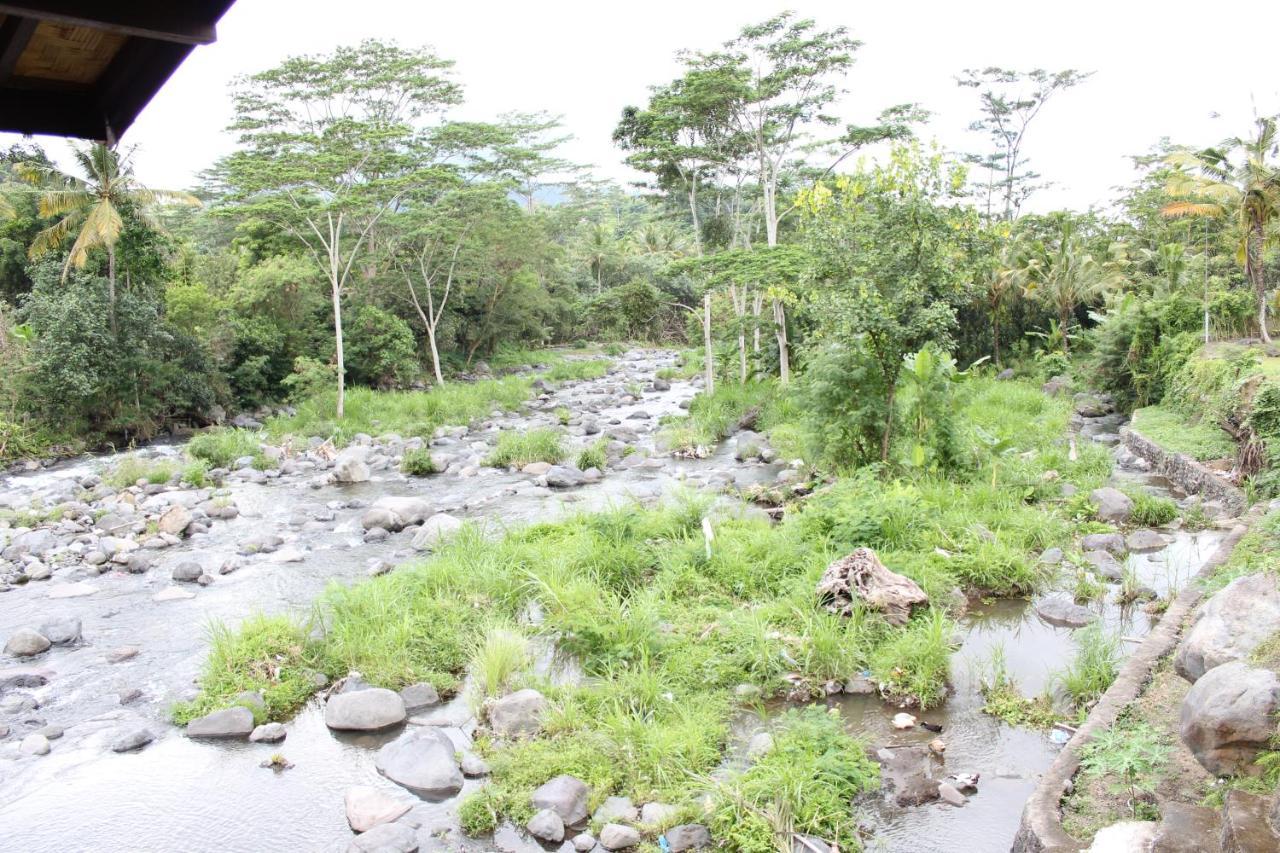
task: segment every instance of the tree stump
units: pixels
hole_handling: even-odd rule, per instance
[[[848,616],[860,603],[880,612],[890,624],[900,626],[907,622],[915,605],[928,603],[927,594],[913,580],[887,569],[871,548],[858,548],[850,554],[831,563],[827,568],[817,586],[817,593],[822,604],[828,611]]]

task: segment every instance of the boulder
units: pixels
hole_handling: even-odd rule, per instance
[[[667,830],[664,834],[667,842],[667,846],[671,853],[681,853],[688,850],[705,848],[711,846],[711,837],[708,828],[701,824],[683,824]]]
[[[571,840],[574,850],[578,853],[588,853],[596,847],[597,842],[594,836],[589,833],[584,832],[577,835]]]
[[[487,711],[490,727],[496,735],[507,737],[516,737],[534,735],[541,729],[542,719],[548,705],[546,698],[539,692],[531,688],[527,688],[498,699],[489,706]]]
[[[1085,561],[1093,566],[1102,577],[1114,581],[1119,581],[1123,575],[1123,566],[1110,552],[1101,550],[1086,551],[1083,555]]]
[[[905,625],[914,606],[928,603],[928,596],[913,580],[893,572],[883,565],[873,550],[866,548],[858,548],[850,554],[831,563],[827,568],[817,586],[817,596],[829,611],[850,616],[859,602],[883,613],[887,622],[893,625]]]
[[[121,753],[139,749],[153,741],[155,737],[150,730],[144,727],[140,727],[120,734],[112,743],[111,748],[114,752]]]
[[[157,523],[159,533],[176,536],[181,536],[193,519],[191,511],[183,505],[174,505],[164,512],[160,517]]]
[[[367,832],[377,825],[394,821],[409,811],[411,807],[411,803],[399,801],[382,790],[369,786],[354,786],[347,789],[344,799],[347,821],[353,831],[359,833]]]
[[[1133,501],[1121,491],[1112,487],[1103,487],[1093,490],[1090,494],[1090,499],[1097,507],[1097,516],[1100,520],[1113,523],[1124,523],[1129,519],[1133,508]]]
[[[1207,807],[1165,799],[1160,802],[1160,821],[1153,838],[1153,850],[1163,853],[1219,853],[1220,817],[1218,812]]]
[[[1271,797],[1265,797],[1236,788],[1227,792],[1222,812],[1219,842],[1224,853],[1254,853],[1258,851],[1280,851],[1280,826],[1273,826],[1269,813],[1272,809]]]
[[[556,843],[563,840],[565,833],[565,825],[563,819],[553,810],[548,807],[536,812],[526,825],[526,830],[534,837],[542,841]]]
[[[593,821],[601,824],[613,822],[633,822],[637,820],[639,812],[629,797],[610,796],[595,811],[592,816]]]
[[[38,756],[47,755],[51,750],[50,742],[46,736],[37,732],[26,735],[20,742],[18,747],[23,754]]]
[[[184,561],[174,566],[171,572],[171,576],[173,580],[183,582],[197,582],[204,573],[202,566],[198,563],[193,561]]]
[[[526,464],[521,470],[522,473],[532,476],[541,476],[547,474],[552,467],[551,463],[543,461],[536,461]]]
[[[253,714],[248,708],[241,706],[217,711],[191,721],[186,726],[187,737],[214,738],[238,738],[247,737],[255,729]]]
[[[81,620],[75,617],[49,618],[39,628],[38,633],[46,637],[52,645],[69,645],[79,643],[82,638]]]
[[[1246,660],[1259,645],[1280,631],[1280,583],[1268,572],[1237,578],[1214,595],[1199,608],[1192,627],[1186,634],[1175,655],[1174,664],[1178,674],[1193,683],[1209,670],[1229,661]]]
[[[380,749],[374,765],[385,777],[426,799],[440,800],[455,796],[461,789],[465,781],[455,758],[455,747],[446,734],[434,728],[420,728],[406,732]]]
[[[1157,827],[1156,822],[1146,821],[1123,821],[1101,829],[1097,832],[1087,853],[1137,853],[1150,850]]]
[[[581,485],[584,481],[584,473],[575,467],[569,466],[556,465],[551,467],[545,475],[548,486],[555,488],[571,488]]]
[[[372,731],[385,728],[403,722],[407,716],[404,702],[398,693],[384,688],[370,688],[365,690],[339,693],[330,697],[325,706],[325,722],[329,728],[337,730]]]
[[[406,713],[411,714],[437,704],[440,700],[438,693],[433,685],[423,682],[419,682],[407,686],[398,691],[404,704]]]
[[[429,550],[457,533],[463,526],[462,521],[446,513],[436,513],[425,520],[412,538],[412,547],[417,550]]]
[[[638,844],[641,839],[639,831],[632,827],[614,823],[609,823],[603,826],[599,834],[599,844],[607,850],[620,850],[629,848]]]
[[[349,484],[360,483],[369,481],[371,477],[371,471],[367,461],[370,454],[370,448],[365,446],[353,445],[340,452],[335,460],[333,470],[333,477],[336,483]]]
[[[250,741],[255,742],[275,743],[282,741],[286,738],[287,732],[285,728],[281,723],[275,722],[271,722],[256,727],[250,735]]]
[[[650,802],[641,807],[640,824],[651,827],[659,827],[669,823],[676,818],[679,812],[678,806],[657,802]]]
[[[416,832],[413,828],[403,823],[390,822],[379,824],[368,831],[355,837],[347,847],[348,853],[415,853],[419,848]]]
[[[1056,595],[1041,599],[1034,605],[1036,613],[1046,622],[1055,626],[1073,628],[1080,628],[1092,623],[1098,618],[1094,612],[1083,606],[1079,605],[1063,596]]]
[[[1261,771],[1253,763],[1258,753],[1267,748],[1276,729],[1276,715],[1280,708],[1280,679],[1272,671],[1251,667],[1241,661],[1231,661],[1209,670],[1196,681],[1183,700],[1180,713],[1180,736],[1202,766],[1215,775],[1241,774],[1255,775]]]
[[[40,654],[50,648],[52,642],[41,633],[29,628],[22,628],[10,635],[4,647],[4,652],[10,656],[19,657],[28,657]]]
[[[1122,534],[1114,533],[1094,533],[1085,535],[1081,540],[1080,547],[1082,551],[1104,551],[1118,557],[1123,556],[1126,552],[1126,540]]]
[[[1150,552],[1164,549],[1168,544],[1158,532],[1148,529],[1140,529],[1130,533],[1125,542],[1129,550],[1137,552]]]
[[[431,514],[432,508],[430,503],[420,498],[413,497],[385,496],[377,499],[362,517],[362,527],[367,530],[378,527],[397,532],[410,525],[420,524]]]
[[[573,776],[561,775],[552,779],[535,790],[532,795],[532,804],[535,809],[549,809],[555,812],[567,826],[573,826],[583,823],[588,817],[587,802],[589,790],[586,784]]]

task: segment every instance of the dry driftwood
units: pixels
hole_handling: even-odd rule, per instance
[[[860,603],[882,612],[889,624],[902,625],[907,622],[915,605],[928,603],[928,596],[915,582],[886,568],[871,548],[860,548],[828,565],[817,587],[817,593],[821,602],[831,612],[847,615]]]

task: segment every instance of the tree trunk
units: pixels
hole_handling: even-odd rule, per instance
[[[1260,336],[1263,342],[1272,343],[1267,326],[1267,316],[1265,274],[1263,255],[1264,234],[1263,223],[1255,219],[1251,222],[1246,247],[1246,272],[1255,294]]]
[[[695,172],[690,181],[689,188],[689,200],[696,256],[701,257],[703,253],[700,229],[700,223],[697,209],[696,190],[697,177]]]
[[[998,307],[993,307],[992,315],[993,337],[993,353],[995,366],[998,370],[1001,366],[1000,353],[1000,325],[998,311]]]
[[[1064,356],[1070,354],[1069,344],[1068,327],[1071,315],[1070,310],[1065,308],[1060,311],[1059,323],[1060,321],[1060,333],[1062,337],[1062,343]]]
[[[445,384],[442,373],[437,345],[435,330],[434,325],[428,325],[427,330],[430,351],[431,355],[434,374],[437,384],[441,386]]]
[[[711,295],[709,291],[704,296],[704,313],[703,320],[704,342],[704,355],[705,393],[709,395],[714,394],[714,357],[712,345],[711,324]]]
[[[893,424],[894,420],[894,408],[896,392],[896,382],[889,384],[887,399],[888,410],[882,438],[881,455],[881,462],[887,462],[889,457]]]
[[[110,327],[113,338],[117,336],[116,293],[116,257],[114,244],[107,244],[108,262],[109,309],[109,317]]]
[[[745,383],[748,376],[748,371],[745,329],[744,325],[746,312],[746,287],[740,288],[730,283],[730,294],[733,305],[735,317],[737,324],[737,332],[740,366],[740,382]]]
[[[764,296],[764,292],[757,292],[753,297],[753,315],[755,319],[753,334],[753,353],[759,355],[761,346],[761,337],[760,318],[762,311]]]
[[[775,330],[779,353],[779,373],[780,383],[785,386],[789,381],[790,372],[785,309],[781,300],[775,298],[772,303],[775,323]]]
[[[331,287],[335,329],[337,374],[337,392],[336,416],[339,421],[344,418],[345,388],[345,374],[344,345],[339,286],[333,282]]]

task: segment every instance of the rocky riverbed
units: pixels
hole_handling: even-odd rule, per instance
[[[267,448],[279,467],[258,471],[247,458],[205,490],[166,483],[111,489],[101,479],[120,459],[104,456],[0,482],[0,504],[23,512],[30,528],[0,529],[0,636],[8,645],[0,673],[0,824],[15,849],[54,851],[91,839],[95,850],[375,849],[542,849],[523,828],[503,827],[490,841],[465,840],[457,826],[457,803],[484,780],[485,768],[468,751],[476,722],[465,696],[408,710],[403,696],[348,710],[313,702],[293,720],[254,739],[192,739],[168,722],[170,705],[193,695],[212,623],[235,624],[249,612],[304,611],[329,582],[351,582],[415,558],[460,521],[480,519],[496,528],[631,499],[654,500],[683,486],[728,491],[789,483],[795,475],[753,434],[726,441],[705,459],[675,459],[657,444],[658,419],[686,407],[698,383],[656,378],[676,357],[669,352],[636,350],[619,357],[604,378],[555,386],[541,382],[536,398],[520,412],[497,412],[474,425],[443,428],[428,442],[394,436],[358,436],[348,450],[337,451],[317,438],[299,447]],[[997,645],[1022,689],[1033,695],[1072,654],[1072,625],[1097,620],[1128,637],[1143,635],[1152,617],[1110,594],[1086,615],[1055,613],[1042,602],[1003,601],[977,606],[963,618],[953,668],[954,693],[945,705],[905,724],[863,683],[833,685],[828,703],[875,746],[892,782],[867,816],[883,850],[1007,850],[1023,800],[1058,747],[1052,734],[1009,727],[981,714],[980,672]],[[1140,548],[1112,544],[1113,558],[1159,596],[1181,583],[1209,553],[1219,533],[1156,530]],[[539,465],[504,471],[483,465],[502,431],[563,427],[575,449],[608,438],[608,463],[603,471]],[[391,784],[399,753],[408,750],[463,756],[446,776]],[[743,719],[729,767],[762,746],[777,706]],[[613,804],[623,810],[609,843],[629,840],[628,824],[661,812],[661,803]],[[411,478],[398,470],[403,453],[426,445],[441,473]],[[1087,410],[1080,418],[1080,440],[1111,442],[1113,415]],[[361,715],[383,713],[391,706],[408,724],[371,733],[350,724]],[[1116,476],[1160,489],[1135,460],[1123,459]],[[395,824],[353,842],[352,825],[371,825],[395,812]],[[574,667],[545,649],[543,669],[572,679]],[[156,447],[142,455],[177,457],[181,447]],[[241,731],[244,719],[209,722]]]

